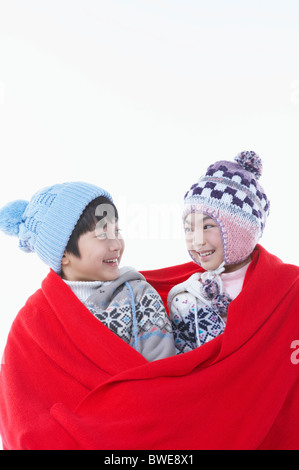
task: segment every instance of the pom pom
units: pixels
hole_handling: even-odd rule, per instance
[[[204,295],[204,297],[208,300],[210,300],[217,296],[220,292],[218,282],[212,279],[206,279],[206,280],[202,282],[202,291]]]
[[[213,299],[212,300],[212,306],[217,312],[221,317],[225,317],[227,314],[227,312],[230,302],[233,300],[230,298],[225,294],[219,294]]]
[[[18,236],[20,227],[20,225],[23,221],[24,213],[28,205],[28,202],[23,200],[19,200],[12,202],[7,204],[7,205],[0,209],[0,230],[9,235]]]
[[[253,151],[242,151],[236,158],[235,156],[235,160],[241,167],[255,175],[257,179],[259,179],[262,173],[262,161],[260,157]]]

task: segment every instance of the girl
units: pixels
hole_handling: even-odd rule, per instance
[[[191,258],[205,271],[195,273],[186,281],[174,287],[169,293],[168,300],[177,353],[183,353],[196,348],[218,336],[224,331],[227,319],[227,310],[230,303],[239,295],[258,240],[262,235],[270,205],[266,195],[258,182],[262,169],[262,162],[258,155],[252,151],[242,153],[236,157],[235,162],[219,161],[209,167],[206,173],[185,195],[185,206],[183,217],[187,247]]]

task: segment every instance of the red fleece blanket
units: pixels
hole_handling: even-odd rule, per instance
[[[4,447],[8,449],[125,449],[133,450],[255,449],[299,449],[299,364],[291,359],[294,354],[292,347],[299,338],[299,267],[284,264],[259,246],[249,268],[242,292],[229,306],[226,330],[222,335],[197,349],[185,354],[150,363],[93,317],[58,276],[51,271],[38,291],[30,298],[15,320],[9,335],[0,377],[0,426]],[[192,262],[185,265],[145,273],[149,280],[163,296],[173,285],[187,278],[198,268]]]

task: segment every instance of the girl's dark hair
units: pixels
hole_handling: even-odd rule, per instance
[[[118,214],[117,210],[115,206],[111,201],[111,200],[103,196],[101,196],[91,201],[86,207],[80,217],[72,233],[67,245],[65,249],[66,252],[71,253],[80,258],[80,255],[78,247],[78,241],[80,236],[90,231],[95,230],[96,224],[100,221],[105,217],[111,222],[118,220]],[[107,209],[107,205],[109,205],[109,210],[104,210]],[[102,206],[102,211],[100,206]]]

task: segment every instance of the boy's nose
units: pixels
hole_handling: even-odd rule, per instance
[[[109,250],[112,251],[119,251],[121,247],[121,241],[116,237],[109,239]]]

